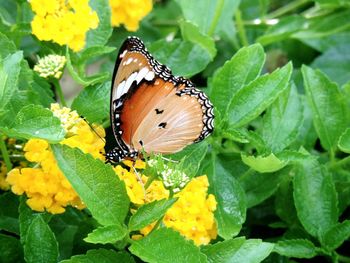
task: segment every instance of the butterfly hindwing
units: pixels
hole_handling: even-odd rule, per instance
[[[195,88],[192,82],[181,77],[174,76],[168,68],[157,61],[148,53],[141,40],[132,36],[124,42],[118,56],[113,79],[111,97],[111,123],[119,147],[106,156],[108,160],[117,161],[128,156],[134,156],[143,149],[147,152],[162,153],[175,153],[190,144],[201,140],[208,136],[213,130],[213,107],[204,93]]]

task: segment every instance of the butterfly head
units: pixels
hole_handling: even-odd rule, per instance
[[[117,146],[111,150],[105,155],[106,163],[117,163],[125,159],[131,158],[132,159],[136,159],[134,158],[138,157],[138,152],[133,150],[130,150],[126,151]]]

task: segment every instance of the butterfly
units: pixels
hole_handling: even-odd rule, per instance
[[[119,162],[124,159],[135,158],[142,152],[168,154],[178,152],[188,145],[202,140],[213,132],[214,121],[213,106],[206,95],[195,87],[191,81],[180,76],[174,76],[169,68],[155,60],[147,50],[143,42],[138,37],[128,37],[121,46],[115,65],[112,81],[110,104],[110,119],[117,146],[106,154],[106,161],[112,163]]]

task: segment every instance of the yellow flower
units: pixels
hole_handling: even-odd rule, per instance
[[[3,190],[8,190],[10,186],[8,182],[6,182],[6,178],[7,170],[5,163],[2,161],[0,161],[0,189]]]
[[[54,214],[63,213],[67,204],[82,210],[85,206],[60,170],[47,141],[40,139],[31,139],[24,145],[25,158],[29,161],[38,164],[33,168],[14,169],[9,172],[6,180],[11,186],[12,192],[19,195],[26,193],[28,198],[27,203],[33,210],[40,211],[47,211]],[[76,112],[64,107],[60,108],[57,104],[52,104],[51,109],[55,115],[61,120],[61,124],[65,129],[68,137],[59,143],[79,148],[84,152],[89,153],[96,158],[104,159],[103,153],[104,151],[104,143],[101,139],[95,132],[97,132],[101,137],[105,136],[103,127],[94,126],[94,132],[84,120],[80,118]]]
[[[140,22],[152,9],[152,0],[132,0],[128,1],[122,0],[109,0],[112,11],[112,16],[111,20],[113,26],[120,26],[122,23],[128,31],[137,31]]]
[[[33,11],[35,15],[31,23],[32,28],[32,32],[39,40],[56,42],[60,45],[68,45],[72,50],[77,51],[81,50],[85,45],[85,37],[88,30],[95,29],[98,25],[99,20],[96,12],[91,9],[87,0],[31,0],[30,3]]]
[[[196,245],[201,245],[208,244],[211,239],[215,239],[217,235],[216,226],[214,216],[214,212],[216,208],[216,201],[214,196],[206,193],[209,185],[207,176],[201,176],[192,179],[181,192],[178,193],[174,196],[179,198],[177,202],[167,211],[163,219],[164,225],[174,229],[181,233],[186,238],[193,240]],[[128,170],[119,165],[114,168],[118,176],[125,182],[128,195],[133,204],[140,205],[169,197],[169,192],[164,186],[162,182],[155,179],[145,191],[144,186],[148,178],[142,174],[142,185],[138,179],[133,169]],[[156,222],[142,229],[140,233],[145,236],[153,229]],[[132,167],[132,161],[124,161],[124,164],[129,167]],[[139,239],[141,235],[134,235],[133,239]],[[142,167],[141,162],[139,159],[137,165]]]

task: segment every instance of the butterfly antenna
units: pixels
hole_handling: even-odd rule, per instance
[[[81,116],[81,117],[89,126],[92,131],[105,143],[106,143],[106,140],[102,137],[100,135],[95,129],[87,120],[85,117]]]

